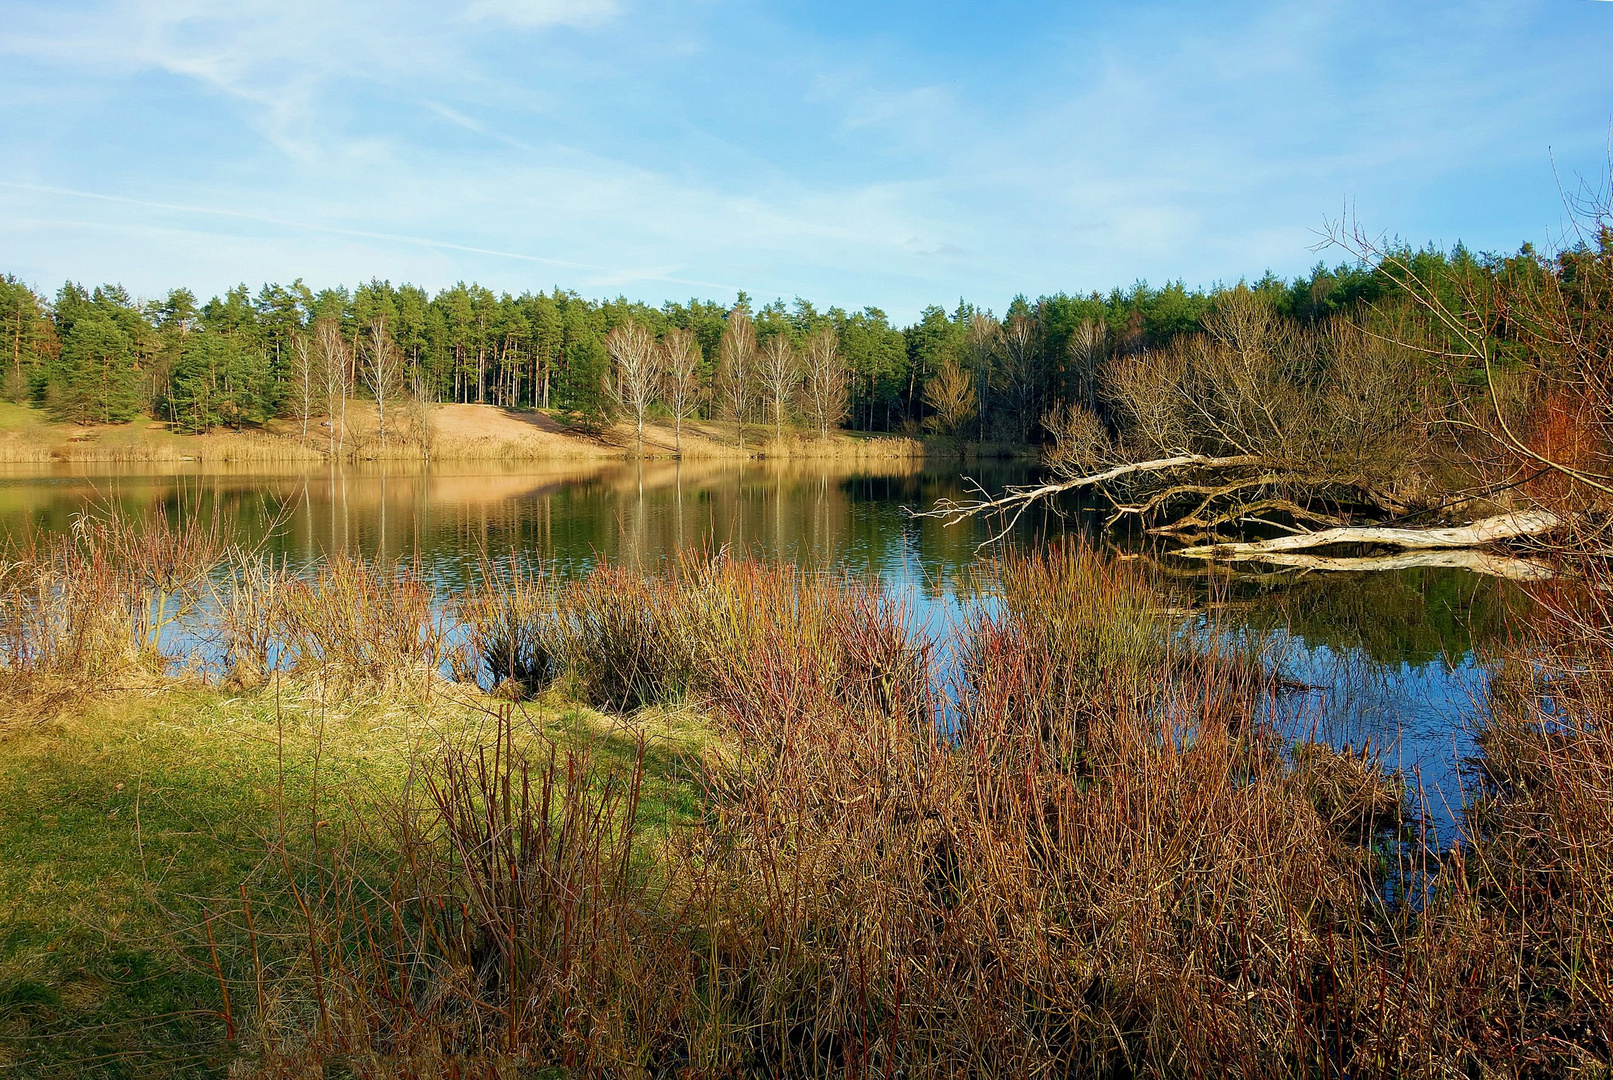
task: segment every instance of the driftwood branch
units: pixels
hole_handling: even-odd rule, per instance
[[[1338,527],[1256,541],[1209,544],[1181,549],[1174,554],[1190,557],[1209,558],[1256,558],[1277,554],[1308,551],[1336,544],[1371,544],[1418,550],[1475,548],[1502,541],[1546,534],[1562,524],[1556,515],[1543,511],[1524,511],[1484,518],[1465,526],[1414,529],[1380,526]]]
[[[998,496],[962,501],[942,499],[931,510],[914,512],[914,516],[942,518],[950,525],[965,518],[982,514],[1020,511],[1032,503],[1071,491],[1102,486],[1134,475],[1161,473],[1189,467],[1210,469],[1244,467],[1259,464],[1262,459],[1254,454],[1219,457],[1195,454],[1184,454],[1149,461],[1121,464],[1093,474],[1041,485],[1011,486]]]
[[[939,500],[933,508],[913,515],[944,519],[949,525],[975,515],[1001,515],[1006,524],[984,547],[1007,535],[1030,505],[1074,490],[1105,490],[1146,480],[1164,486],[1132,505],[1117,503],[1107,525],[1127,516],[1146,517],[1172,499],[1188,495],[1200,501],[1186,516],[1147,531],[1160,535],[1180,535],[1190,528],[1211,532],[1234,522],[1255,522],[1289,530],[1290,534],[1260,540],[1202,543],[1173,552],[1190,558],[1254,561],[1315,570],[1360,570],[1440,566],[1461,567],[1501,577],[1532,580],[1552,573],[1545,564],[1477,550],[1491,544],[1549,533],[1563,524],[1556,515],[1543,511],[1522,511],[1489,517],[1461,526],[1413,528],[1378,525],[1347,525],[1280,492],[1290,482],[1337,490],[1340,485],[1369,494],[1371,487],[1346,478],[1284,472],[1257,454],[1216,456],[1186,453],[1145,461],[1120,464],[1086,475],[1037,485],[1013,486],[994,496],[976,485],[977,500]],[[1316,555],[1315,550],[1342,544],[1372,545],[1425,554],[1347,558]],[[1205,514],[1214,501],[1254,490],[1260,495],[1214,513]],[[1256,512],[1273,510],[1290,516],[1295,524],[1267,521]],[[1205,482],[1202,473],[1235,473],[1219,482]],[[1237,470],[1260,470],[1254,475],[1235,476]],[[1331,527],[1305,529],[1305,522]],[[1201,477],[1179,476],[1186,471]]]

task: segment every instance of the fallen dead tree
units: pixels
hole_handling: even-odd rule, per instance
[[[1005,526],[999,536],[1011,530],[1029,507],[1067,493],[1094,491],[1109,499],[1115,508],[1105,524],[1130,516],[1145,520],[1169,510],[1172,503],[1191,504],[1191,509],[1169,514],[1164,523],[1150,526],[1147,531],[1163,534],[1190,535],[1213,534],[1218,528],[1260,520],[1259,514],[1284,514],[1297,521],[1341,526],[1340,506],[1367,507],[1387,513],[1402,513],[1411,507],[1376,489],[1365,479],[1307,474],[1279,466],[1258,454],[1214,455],[1183,453],[1149,460],[1115,464],[1088,474],[1063,477],[1040,485],[1012,485],[996,496],[979,489],[979,498],[967,500],[942,499],[918,516],[938,517],[950,525],[966,518],[985,515],[1004,518]]]
[[[1223,557],[1232,562],[1256,561],[1285,568],[1324,572],[1370,572],[1436,568],[1443,569],[1460,569],[1487,576],[1516,581],[1540,581],[1556,577],[1556,569],[1543,561],[1474,548],[1406,552],[1388,555],[1362,556],[1329,556],[1297,552],[1257,553],[1236,554]],[[1194,553],[1194,557],[1213,557],[1207,554]]]
[[[1175,518],[1169,526],[1149,530],[1158,533],[1210,532],[1229,523],[1259,523],[1294,530],[1284,535],[1251,541],[1216,540],[1175,550],[1172,555],[1230,561],[1259,561],[1298,568],[1336,571],[1428,567],[1457,567],[1516,580],[1533,580],[1552,576],[1551,567],[1537,561],[1492,553],[1480,549],[1508,541],[1545,536],[1564,524],[1557,515],[1543,510],[1522,511],[1486,517],[1465,525],[1409,528],[1385,525],[1336,525],[1311,531],[1256,516],[1258,511],[1277,511],[1297,520],[1323,518],[1288,499],[1266,498],[1257,505],[1241,504],[1237,515],[1222,515],[1209,522],[1194,514]],[[1006,522],[988,544],[1009,533],[1028,507],[1068,492],[1098,488],[1125,477],[1189,468],[1234,468],[1252,464],[1248,458],[1177,455],[1166,459],[1115,466],[1094,474],[1037,485],[1013,486],[995,497],[982,493],[978,500],[939,500],[934,508],[919,515],[942,518],[949,524],[978,515],[996,515]],[[1315,555],[1315,550],[1340,545],[1392,547],[1414,554],[1342,557]],[[1165,488],[1155,499],[1156,505],[1167,494],[1200,489],[1201,485],[1178,484]],[[1109,523],[1137,508],[1119,505]]]
[[[1430,482],[1428,424],[1439,408],[1427,398],[1418,355],[1342,322],[1307,328],[1277,313],[1267,297],[1236,289],[1219,299],[1202,333],[1184,336],[1163,349],[1111,357],[1098,372],[1096,401],[1067,403],[1044,417],[1043,426],[1052,437],[1051,481],[934,505],[926,514],[953,522],[976,515],[1000,517],[1006,533],[1030,506],[1070,493],[1088,493],[1111,504],[1107,524],[1134,519],[1149,533],[1201,541],[1235,538],[1251,524],[1299,530],[1360,525],[1430,509],[1436,486]]]
[[[1478,548],[1503,541],[1545,535],[1561,525],[1560,518],[1549,512],[1536,510],[1505,514],[1484,518],[1464,526],[1417,528],[1378,526],[1337,527],[1252,541],[1205,544],[1178,550],[1175,554],[1192,557],[1233,558],[1259,558],[1344,544],[1376,545],[1418,550]]]

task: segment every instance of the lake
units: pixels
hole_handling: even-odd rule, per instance
[[[572,572],[604,560],[649,568],[681,550],[722,550],[879,575],[905,596],[923,630],[940,635],[948,625],[954,584],[996,529],[979,519],[951,526],[907,512],[971,493],[957,467],[897,463],[860,468],[821,462],[652,462],[440,465],[426,469],[356,465],[337,469],[124,468],[85,466],[9,466],[0,476],[0,529],[66,529],[77,512],[115,504],[132,511],[184,501],[219,510],[241,541],[303,568],[334,552],[413,561],[447,594],[468,585],[485,555],[545,561]],[[1507,585],[1460,570],[1432,569],[1353,574],[1237,573],[1170,558],[1138,536],[1104,536],[1097,528],[1101,515],[1074,504],[1026,515],[1004,542],[1028,546],[1079,529],[1123,558],[1153,558],[1196,597],[1195,609],[1221,633],[1259,633],[1302,689],[1281,702],[1282,722],[1340,745],[1380,747],[1387,762],[1423,779],[1434,819],[1446,821],[1461,799],[1457,763],[1472,750],[1471,725],[1484,689],[1483,645],[1500,633]],[[1035,478],[1028,466],[987,463],[969,471],[987,489]]]

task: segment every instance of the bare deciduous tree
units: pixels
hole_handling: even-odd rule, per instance
[[[1039,415],[1037,398],[1040,390],[1041,329],[1037,320],[1021,313],[1012,317],[1001,331],[1001,395],[1011,423],[1015,440],[1022,443],[1028,442],[1032,425]]]
[[[1344,323],[1312,330],[1278,314],[1266,299],[1244,288],[1225,295],[1200,334],[1184,336],[1155,352],[1116,356],[1099,373],[1119,431],[1116,443],[1091,412],[1077,405],[1050,412],[1043,422],[1054,436],[1053,482],[966,504],[938,507],[943,516],[994,511],[1016,515],[1033,502],[1066,491],[1090,489],[1104,493],[1116,506],[1111,519],[1136,515],[1158,532],[1210,536],[1254,521],[1290,531],[1349,525],[1353,514],[1391,518],[1417,508],[1427,489],[1419,467],[1428,443],[1411,353]],[[1023,334],[1006,334],[1010,369]]]
[[[966,426],[975,416],[977,405],[977,394],[972,375],[966,371],[951,357],[945,359],[936,373],[926,384],[924,390],[924,403],[932,411],[925,424],[938,434],[955,437],[961,436]]]
[[[701,354],[699,345],[692,331],[675,327],[666,333],[662,342],[662,400],[672,414],[675,422],[675,451],[681,455],[681,432],[684,421],[693,415],[698,407],[701,395],[699,372]]]
[[[804,351],[805,380],[804,395],[807,411],[822,438],[827,440],[831,428],[838,427],[849,413],[849,372],[839,354],[837,333],[832,327],[824,327],[810,335]]]
[[[660,382],[661,352],[648,328],[631,319],[610,331],[604,340],[614,368],[610,384],[611,396],[614,403],[633,420],[636,432],[636,452],[642,457],[644,420],[655,399]]]
[[[1090,411],[1097,411],[1098,376],[1108,352],[1108,336],[1106,323],[1096,319],[1085,319],[1076,328],[1069,338],[1067,346],[1068,382],[1072,401],[1077,402]]]
[[[771,406],[775,423],[775,441],[781,440],[784,414],[800,383],[800,357],[793,344],[784,333],[779,333],[770,339],[761,352],[758,367],[758,374],[763,392]]]
[[[316,323],[315,331],[319,366],[319,374],[329,428],[329,455],[333,460],[341,455],[345,438],[345,423],[347,403],[352,387],[351,353],[343,336],[339,322],[334,317],[324,317]]]
[[[979,441],[983,443],[987,437],[986,422],[994,363],[1001,344],[1001,326],[994,318],[986,314],[977,312],[971,317],[966,331],[965,342],[966,355],[974,377],[976,393],[976,404],[979,421]]]
[[[386,404],[400,392],[402,377],[402,356],[387,329],[384,316],[377,316],[371,323],[365,343],[363,378],[376,403],[380,443],[383,450],[386,446],[387,431]]]
[[[1073,401],[1052,410],[1042,419],[1042,425],[1053,439],[1053,446],[1046,456],[1047,464],[1057,476],[1083,475],[1099,468],[1112,457],[1113,447],[1107,431],[1102,422],[1092,411],[1079,403]]]
[[[319,365],[316,354],[315,344],[305,332],[293,330],[290,340],[290,399],[294,414],[299,422],[301,438],[306,442],[309,422],[314,413],[315,401],[319,393]]]
[[[754,391],[756,342],[753,322],[745,312],[736,307],[728,314],[719,349],[719,369],[717,375],[717,390],[724,412],[735,422],[738,446],[743,449],[743,426],[751,405]]]
[[[414,365],[409,374],[408,393],[405,402],[405,420],[408,430],[408,437],[418,448],[423,458],[429,459],[434,446],[435,429],[431,412],[431,392],[426,372],[418,365]]]

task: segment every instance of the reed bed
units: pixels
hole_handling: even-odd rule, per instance
[[[106,688],[110,680],[127,675],[163,675],[180,654],[173,639],[197,613],[212,572],[231,551],[219,519],[194,507],[173,512],[161,505],[141,518],[115,512],[78,514],[67,533],[51,536],[37,531],[7,538],[0,554],[0,694],[14,702],[85,694]]]
[[[280,640],[280,653],[285,667],[350,684],[363,683],[385,687],[409,683],[428,687],[448,662],[452,648],[444,615],[436,602],[435,591],[417,567],[375,564],[344,554],[327,558],[310,578],[293,577],[279,584],[278,623],[270,623]]]

